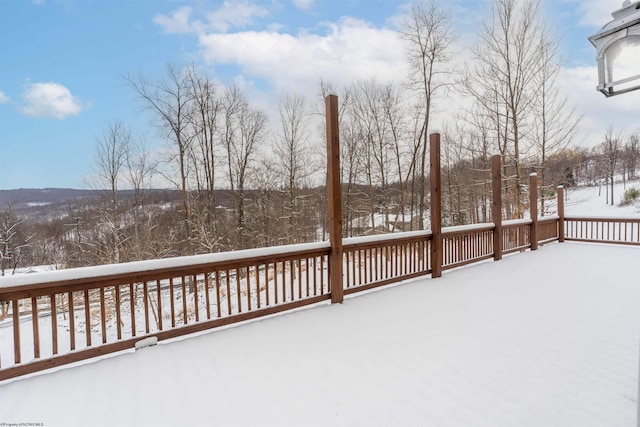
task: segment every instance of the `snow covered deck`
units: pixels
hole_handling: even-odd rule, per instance
[[[535,251],[446,272],[441,279],[421,279],[346,299],[342,305],[322,305],[148,348],[0,384],[0,423],[42,423],[46,426],[131,425],[298,425],[547,426],[635,426],[637,407],[640,310],[639,249],[625,246],[554,243]]]

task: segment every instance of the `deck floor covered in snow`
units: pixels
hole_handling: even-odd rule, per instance
[[[637,409],[640,327],[640,248],[555,242],[537,250],[446,272],[441,279],[420,279],[346,299],[343,304],[318,306],[95,361],[0,384],[0,423],[44,423],[45,427],[82,425],[135,426],[241,425],[526,426],[635,426]]]

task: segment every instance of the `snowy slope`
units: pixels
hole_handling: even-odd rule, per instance
[[[614,184],[614,205],[607,204],[607,190],[604,186],[600,187],[580,187],[576,189],[566,189],[567,198],[565,205],[565,215],[571,215],[605,216],[608,217],[640,217],[640,200],[625,206],[620,206],[625,189],[636,188],[640,190],[640,181],[632,181],[625,184],[621,183]]]

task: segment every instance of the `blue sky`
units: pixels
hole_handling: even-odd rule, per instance
[[[385,0],[191,0],[0,0],[0,189],[59,187],[86,188],[84,177],[91,174],[95,144],[108,122],[119,119],[131,128],[135,136],[143,136],[152,147],[161,145],[157,135],[124,78],[128,74],[140,74],[153,78],[162,77],[166,64],[194,64],[223,84],[238,83],[257,104],[267,109],[278,92],[297,91],[315,96],[320,76],[342,85],[374,73],[383,81],[401,81],[405,76],[404,55],[394,35],[406,3]],[[544,16],[562,37],[562,54],[567,62],[561,78],[568,95],[585,117],[579,143],[594,144],[610,124],[628,133],[637,129],[637,113],[640,109],[640,96],[637,92],[608,100],[596,92],[595,51],[585,38],[610,20],[610,12],[620,7],[622,0],[542,0]],[[471,43],[481,22],[490,18],[491,1],[448,0],[454,29],[460,37],[462,57],[465,43]]]

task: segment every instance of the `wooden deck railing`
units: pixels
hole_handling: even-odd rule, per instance
[[[493,236],[494,224],[479,224],[471,226],[463,226],[443,228],[442,232],[443,248],[443,270],[450,269],[493,257]]]
[[[319,302],[330,298],[327,276],[329,247],[327,243],[282,247],[114,265],[5,277],[0,279],[0,301],[9,302],[8,319],[0,323],[0,380],[133,347],[142,338],[152,336],[162,340],[275,313]],[[6,328],[12,328],[10,340]]]
[[[343,239],[343,272],[344,294],[349,294],[424,275],[431,273],[430,248],[432,233],[427,231],[412,232]]]
[[[565,241],[601,242],[617,244],[640,245],[640,218],[596,218],[574,217],[565,217]]]

